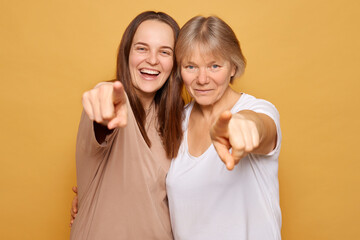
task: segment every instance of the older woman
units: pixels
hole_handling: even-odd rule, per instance
[[[176,46],[176,54],[178,66],[178,72],[194,101],[187,106],[183,123],[184,139],[180,147],[177,157],[173,159],[167,177],[167,189],[173,234],[175,239],[207,240],[230,239],[265,240],[280,239],[281,215],[279,204],[278,181],[277,175],[281,138],[279,115],[275,107],[270,103],[247,94],[234,91],[229,85],[234,79],[244,73],[245,59],[241,51],[239,43],[232,29],[223,21],[216,17],[195,17],[187,22],[181,29]]]

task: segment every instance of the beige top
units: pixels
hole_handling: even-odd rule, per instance
[[[70,239],[75,240],[85,239],[89,240],[146,239],[173,239],[171,229],[165,183],[166,175],[170,165],[170,160],[166,158],[165,151],[161,144],[161,140],[155,128],[156,123],[153,109],[147,118],[147,132],[153,147],[148,147],[141,134],[132,111],[128,103],[128,125],[124,128],[115,129],[106,139],[104,143],[100,145],[95,139],[93,124],[84,112],[81,118],[78,133],[76,151],[77,179],[79,202],[79,211],[72,226]]]

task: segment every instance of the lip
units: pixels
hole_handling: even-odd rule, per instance
[[[194,89],[195,92],[200,95],[205,95],[212,91],[212,89]]]
[[[141,68],[138,70],[142,73],[146,73],[150,74],[159,75],[161,72],[159,70],[148,68]]]
[[[158,78],[161,73],[161,71],[155,69],[147,68],[140,68],[139,71],[138,71],[141,77],[146,80],[154,80]]]

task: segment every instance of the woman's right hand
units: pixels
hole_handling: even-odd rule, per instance
[[[109,130],[119,127],[125,127],[127,124],[127,114],[126,95],[122,84],[118,81],[114,82],[105,82],[97,85],[95,88],[84,93],[82,99],[83,106],[86,113],[91,120],[108,127]]]

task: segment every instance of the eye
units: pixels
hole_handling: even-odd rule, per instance
[[[211,65],[212,70],[213,69],[216,69],[220,68],[220,65],[215,64]]]
[[[172,56],[172,51],[168,50],[162,50],[159,52],[163,55],[168,56]]]
[[[197,71],[197,66],[189,64],[187,65],[183,65],[182,67],[185,71],[189,73],[193,73]]]
[[[144,52],[148,49],[146,47],[142,46],[136,46],[135,49],[136,51],[140,52]]]
[[[196,66],[192,65],[187,65],[184,67],[188,72],[192,72],[196,71]]]

